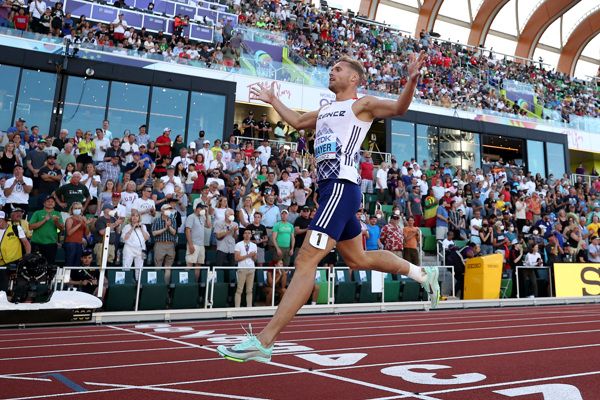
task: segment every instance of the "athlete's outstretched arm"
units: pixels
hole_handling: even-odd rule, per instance
[[[318,111],[313,111],[301,114],[291,109],[282,103],[277,97],[274,92],[275,81],[271,87],[272,88],[265,88],[258,86],[252,87],[250,93],[250,99],[256,99],[272,105],[273,107],[286,122],[297,130],[304,129],[312,129],[316,128],[316,123],[318,115]]]
[[[409,78],[406,85],[403,89],[400,95],[396,101],[388,100],[382,100],[371,96],[367,96],[361,100],[363,106],[359,112],[367,112],[373,118],[387,118],[402,115],[407,111],[412,100],[417,82],[419,78],[421,69],[427,57],[426,53],[422,52],[416,58],[413,52],[409,58],[409,63],[407,67]]]

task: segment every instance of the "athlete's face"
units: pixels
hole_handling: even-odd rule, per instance
[[[350,85],[354,85],[358,86],[359,77],[356,71],[355,71],[349,66],[347,62],[342,61],[335,64],[332,68],[329,74],[329,88],[333,93],[337,93],[345,89]]]

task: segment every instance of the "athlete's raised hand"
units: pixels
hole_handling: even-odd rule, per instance
[[[273,82],[270,88],[264,87],[259,85],[255,85],[251,87],[250,92],[250,99],[260,100],[266,103],[271,104],[276,97],[274,89],[276,82]]]
[[[418,57],[413,53],[409,55],[409,62],[407,67],[408,73],[410,79],[416,79],[419,77],[421,68],[422,68],[427,58],[427,54],[423,51],[420,51]]]

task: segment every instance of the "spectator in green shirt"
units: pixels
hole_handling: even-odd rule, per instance
[[[45,257],[49,264],[54,264],[56,257],[58,238],[58,232],[64,230],[64,226],[60,212],[55,210],[55,199],[51,196],[47,196],[43,204],[44,208],[34,212],[29,222],[29,226],[33,233],[31,241],[33,252],[37,252]]]
[[[70,143],[66,143],[62,152],[58,154],[57,161],[56,160],[57,163],[63,170],[66,169],[67,164],[71,163],[76,164],[76,159],[73,150],[73,145]]]
[[[273,226],[272,235],[274,245],[276,252],[276,260],[283,260],[284,266],[289,266],[291,256],[293,255],[295,243],[294,227],[288,220],[288,216],[289,212],[285,209],[281,211],[281,221],[279,221]]]
[[[72,204],[76,202],[82,202],[84,213],[91,199],[91,197],[88,188],[84,185],[80,183],[82,176],[80,172],[76,171],[72,176],[69,183],[59,187],[53,194],[56,201],[61,208],[66,211],[70,209]]]

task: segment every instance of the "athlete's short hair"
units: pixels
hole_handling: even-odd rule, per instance
[[[359,84],[363,82],[365,80],[366,76],[366,72],[364,67],[361,62],[348,56],[343,56],[337,61],[340,62],[344,62],[348,64],[354,71],[358,73],[360,81]]]

